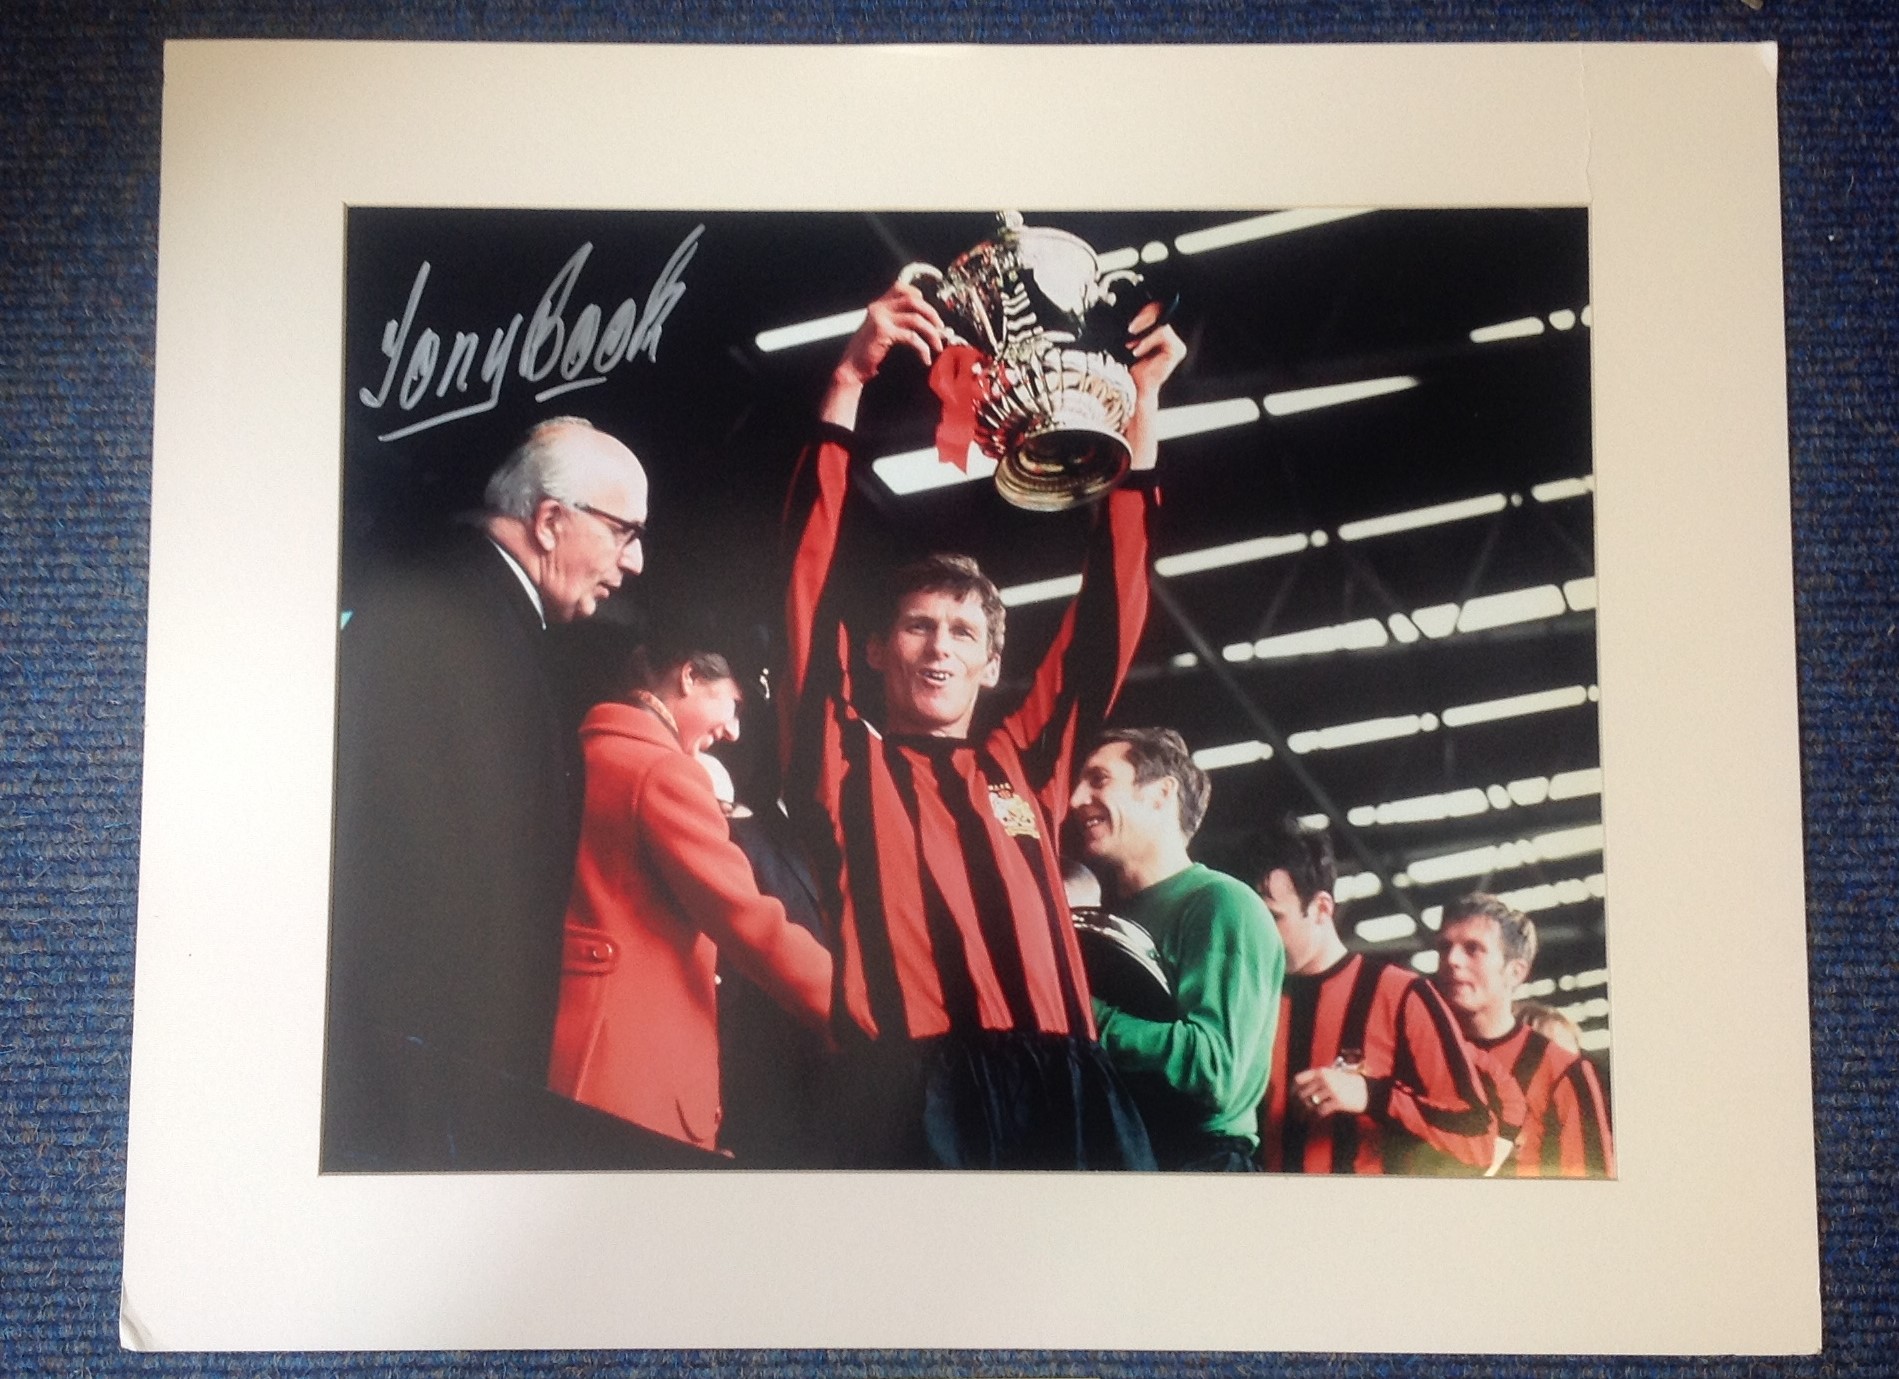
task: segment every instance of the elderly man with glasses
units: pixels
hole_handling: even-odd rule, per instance
[[[340,635],[336,818],[322,1155],[324,1171],[575,1167],[641,1160],[617,1122],[546,1092],[544,1084],[561,969],[562,922],[575,852],[579,791],[577,751],[547,672],[546,627],[585,619],[643,565],[648,479],[626,446],[578,418],[560,417],[536,425],[488,481],[484,509],[431,559],[405,568],[362,597]]]
[[[537,424],[488,483],[481,523],[489,538],[528,586],[545,623],[583,620],[629,576],[642,571],[648,482],[638,460],[624,445],[580,419],[563,417]]]

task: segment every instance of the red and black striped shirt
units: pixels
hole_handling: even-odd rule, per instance
[[[1520,1020],[1513,1030],[1496,1040],[1472,1040],[1480,1058],[1488,1061],[1496,1076],[1508,1076],[1521,1089],[1525,1106],[1524,1124],[1513,1153],[1501,1171],[1503,1176],[1534,1177],[1615,1177],[1616,1168],[1606,1102],[1591,1060],[1552,1043]]]
[[[885,735],[859,714],[851,693],[851,645],[832,572],[849,483],[846,433],[830,428],[801,460],[788,515],[804,511],[788,594],[789,682],[781,701],[787,803],[800,819],[835,932],[834,1023],[841,1038],[921,1038],[980,1030],[1095,1036],[1088,990],[1061,881],[1057,832],[1067,809],[1074,753],[1104,721],[1137,647],[1146,616],[1146,520],[1152,492],[1124,486],[1101,503],[1078,597],[1069,609],[1023,703],[992,731],[966,739]]]
[[[1318,1173],[1478,1174],[1491,1167],[1496,1127],[1490,1103],[1450,1011],[1428,981],[1416,973],[1384,961],[1352,953],[1320,974],[1286,976],[1266,1101],[1261,1112],[1262,1164],[1270,1171]],[[1349,1066],[1366,1076],[1368,1111],[1356,1115],[1338,1114],[1314,1121],[1289,1104],[1292,1078],[1307,1068]]]

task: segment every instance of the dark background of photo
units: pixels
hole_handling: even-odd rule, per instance
[[[1240,866],[1244,835],[1275,814],[1331,815],[1342,875],[1377,878],[1370,891],[1345,890],[1344,934],[1401,962],[1430,948],[1438,907],[1474,889],[1545,894],[1531,902],[1541,938],[1535,978],[1548,1001],[1578,1011],[1596,1061],[1608,1073],[1603,899],[1580,883],[1605,873],[1600,846],[1550,860],[1514,858],[1404,885],[1407,867],[1601,825],[1597,791],[1513,802],[1500,789],[1598,765],[1595,703],[1301,754],[1285,736],[1593,684],[1597,678],[1593,605],[1405,642],[1386,628],[1417,611],[1590,580],[1594,574],[1590,496],[1541,500],[1545,488],[1591,474],[1587,216],[1580,208],[1376,211],[1214,248],[1197,248],[1193,234],[1253,218],[1246,210],[1022,213],[1029,224],[1081,235],[1113,263],[1145,247],[1141,283],[1126,290],[1172,302],[1174,325],[1190,347],[1163,396],[1164,416],[1238,401],[1254,418],[1164,441],[1154,542],[1157,593],[1114,723],[1179,729],[1194,750],[1279,738],[1272,758],[1213,768],[1212,806],[1194,854],[1215,865]],[[907,262],[942,265],[996,231],[994,213],[719,214],[355,209],[349,227],[344,389],[343,607],[364,573],[421,544],[467,506],[499,458],[535,420],[576,413],[623,439],[641,456],[653,487],[645,568],[584,625],[552,629],[576,680],[621,628],[659,625],[728,653],[747,672],[781,664],[784,583],[779,521],[798,452],[842,340],[760,348],[761,331],[836,316],[881,292]],[[876,477],[875,458],[932,446],[938,407],[920,360],[900,350],[870,388],[858,425],[857,501],[839,576],[867,620],[877,615],[881,576],[931,550],[974,554],[1007,592],[1074,574],[1090,522],[1086,513],[1028,513],[1003,503],[986,480],[903,494]],[[601,383],[535,396],[601,375],[581,357],[591,307],[610,318],[625,299],[646,310],[655,284],[683,242],[691,251],[649,352],[611,367]],[[457,333],[479,334],[482,350],[516,315],[533,323],[544,300],[561,303],[557,275],[590,245],[582,269],[562,281],[564,334],[519,332],[498,394],[480,380],[479,361],[457,388],[445,365]],[[1070,600],[1056,597],[1016,604],[1009,616],[1003,681],[984,711],[998,717],[1020,699]],[[773,714],[761,689],[745,713],[744,736],[721,750],[745,787],[745,799],[764,808],[775,796]],[[1398,378],[1414,385],[1383,395],[1276,416],[1258,404],[1308,388]],[[1167,574],[1169,559],[1288,534],[1319,543],[1270,558]],[[1346,625],[1382,645],[1304,655],[1251,657],[1258,640]],[[1350,540],[1354,522],[1487,498],[1499,511]],[[1440,818],[1354,824],[1351,808],[1455,794],[1458,809]],[[1486,326],[1529,321],[1540,332],[1472,341]],[[392,375],[386,327],[408,318]],[[434,369],[410,367],[429,357],[425,331],[441,340]],[[408,311],[421,264],[429,265],[417,306]]]
[[[15,3],[0,16],[4,336],[0,376],[0,965],[0,1368],[12,1374],[823,1374],[1326,1375],[1886,1375],[1896,1326],[1894,988],[1896,595],[1894,444],[1894,21],[1879,3],[1502,4],[1275,6],[1259,3],[964,5],[814,3],[658,6],[632,17],[607,4],[415,3],[397,13],[369,4]],[[137,872],[162,42],[181,36],[798,42],[885,41],[1112,42],[1603,40],[1778,41],[1780,60],[1794,527],[1805,787],[1817,1148],[1826,1348],[1821,1356],[1773,1360],[1509,1359],[987,1352],[665,1352],[488,1356],[130,1356],[118,1351],[116,1329]],[[1469,1242],[1446,1242],[1446,1268],[1525,1268],[1564,1241],[1531,1238],[1465,1254]],[[919,139],[954,136],[947,116]]]

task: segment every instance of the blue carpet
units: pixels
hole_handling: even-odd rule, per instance
[[[1032,9],[949,0],[656,3],[630,14],[606,3],[431,0],[388,14],[367,3],[169,4],[10,0],[0,12],[0,191],[5,348],[0,349],[0,1236],[0,1369],[9,1374],[456,1375],[947,1375],[1057,1373],[1136,1377],[1478,1375],[1885,1375],[1899,1372],[1895,1190],[1895,872],[1899,481],[1895,412],[1895,20],[1876,0],[1655,3],[1452,1],[1448,5],[1265,3],[1260,0],[1069,0]],[[1776,40],[1780,45],[1793,468],[1826,1348],[1822,1357],[1779,1361],[1456,1361],[1391,1358],[903,1352],[726,1352],[452,1357],[128,1356],[117,1349],[117,1306],[137,864],[162,47],[165,38],[231,36],[787,42],[968,41]]]

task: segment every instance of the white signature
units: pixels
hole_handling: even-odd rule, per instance
[[[438,402],[468,393],[470,371],[480,354],[478,379],[489,391],[482,400],[428,415],[377,436],[384,443],[495,408],[512,359],[519,377],[531,384],[541,383],[557,372],[559,380],[533,394],[537,403],[569,391],[602,384],[612,369],[641,355],[654,362],[663,324],[687,289],[681,278],[705,229],[699,224],[683,238],[652,285],[643,312],[629,296],[607,317],[598,304],[587,303],[570,324],[566,317],[569,299],[594,246],[584,242],[548,283],[522,336],[523,315],[517,312],[506,326],[495,328],[484,353],[479,331],[455,331],[444,364],[441,335],[425,327],[410,346],[409,339],[431,266],[424,260],[417,272],[401,318],[386,320],[380,349],[389,362],[379,389],[359,388],[360,402],[371,410],[385,407],[393,388],[397,407],[408,414],[431,397]]]

